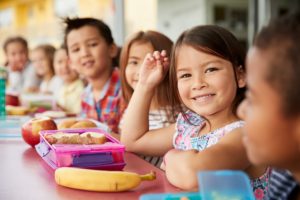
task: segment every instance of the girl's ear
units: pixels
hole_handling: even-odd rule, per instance
[[[109,51],[111,58],[115,58],[117,56],[118,52],[118,48],[116,44],[114,43],[110,45]]]
[[[239,88],[242,88],[246,86],[246,73],[244,69],[243,70],[242,66],[239,66],[237,70],[236,71],[237,83]]]

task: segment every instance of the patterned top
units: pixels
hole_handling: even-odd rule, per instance
[[[197,114],[190,111],[186,111],[185,118],[182,113],[179,114],[177,119],[176,126],[176,131],[174,135],[173,141],[173,145],[176,149],[185,150],[195,149],[201,151],[219,142],[222,137],[237,128],[241,128],[245,123],[242,121],[238,121],[225,125],[225,126],[212,131],[204,135],[198,135],[198,134],[205,124],[205,120]],[[251,181],[251,183],[256,199],[263,199],[267,192],[269,175],[270,175],[270,170],[267,170],[263,176]]]
[[[105,85],[99,97],[97,102],[95,102],[94,97],[92,91],[92,86],[88,85],[85,89],[82,95],[81,101],[82,113],[81,112],[82,117],[85,117],[94,119],[104,123],[108,125],[113,132],[118,133],[118,125],[126,105],[122,97],[121,90],[121,85],[120,80],[119,69],[115,67],[110,78]]]
[[[219,128],[207,134],[198,136],[198,134],[202,128],[205,124],[205,120],[195,113],[191,112],[192,111],[188,111],[184,114],[188,117],[188,120],[184,118],[181,112],[178,116],[176,126],[176,131],[173,140],[173,144],[176,149],[186,150],[195,149],[201,151],[208,147],[209,147],[215,144],[226,134],[237,128],[243,127],[244,123],[243,121],[237,121],[227,125],[221,128]]]

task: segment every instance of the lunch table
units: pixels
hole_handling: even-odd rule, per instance
[[[25,143],[21,137],[15,136],[13,137],[0,137],[0,156],[1,160],[0,169],[0,200],[19,200],[23,199],[28,200],[78,200],[82,199],[87,200],[130,200],[140,199],[139,198],[142,194],[153,193],[177,193],[182,191],[169,184],[163,171],[150,164],[134,154],[126,152],[125,157],[126,165],[123,171],[128,171],[143,174],[149,173],[151,171],[156,171],[156,180],[152,181],[143,181],[138,187],[131,191],[115,193],[109,193],[95,192],[72,189],[60,186],[55,183],[54,176],[54,170],[45,163],[43,159],[39,156],[35,150]]]

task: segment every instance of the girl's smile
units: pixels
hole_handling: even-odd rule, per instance
[[[195,103],[198,103],[203,104],[208,103],[212,101],[214,96],[216,95],[213,94],[201,94],[203,95],[198,95],[194,97],[191,98],[195,101],[197,102]]]

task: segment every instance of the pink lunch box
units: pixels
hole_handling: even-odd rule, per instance
[[[46,163],[54,169],[61,167],[69,167],[92,168],[106,170],[121,170],[124,168],[125,164],[124,158],[125,146],[119,143],[119,141],[114,138],[108,133],[101,129],[97,128],[89,128],[85,129],[75,129],[53,130],[40,131],[41,138],[40,139],[40,143],[35,146],[37,153],[43,158]],[[77,133],[81,134],[87,132],[95,132],[104,134],[108,141],[104,144],[94,145],[72,144],[51,144],[45,139],[45,135],[54,134],[58,132],[62,132],[66,134],[70,133]]]

